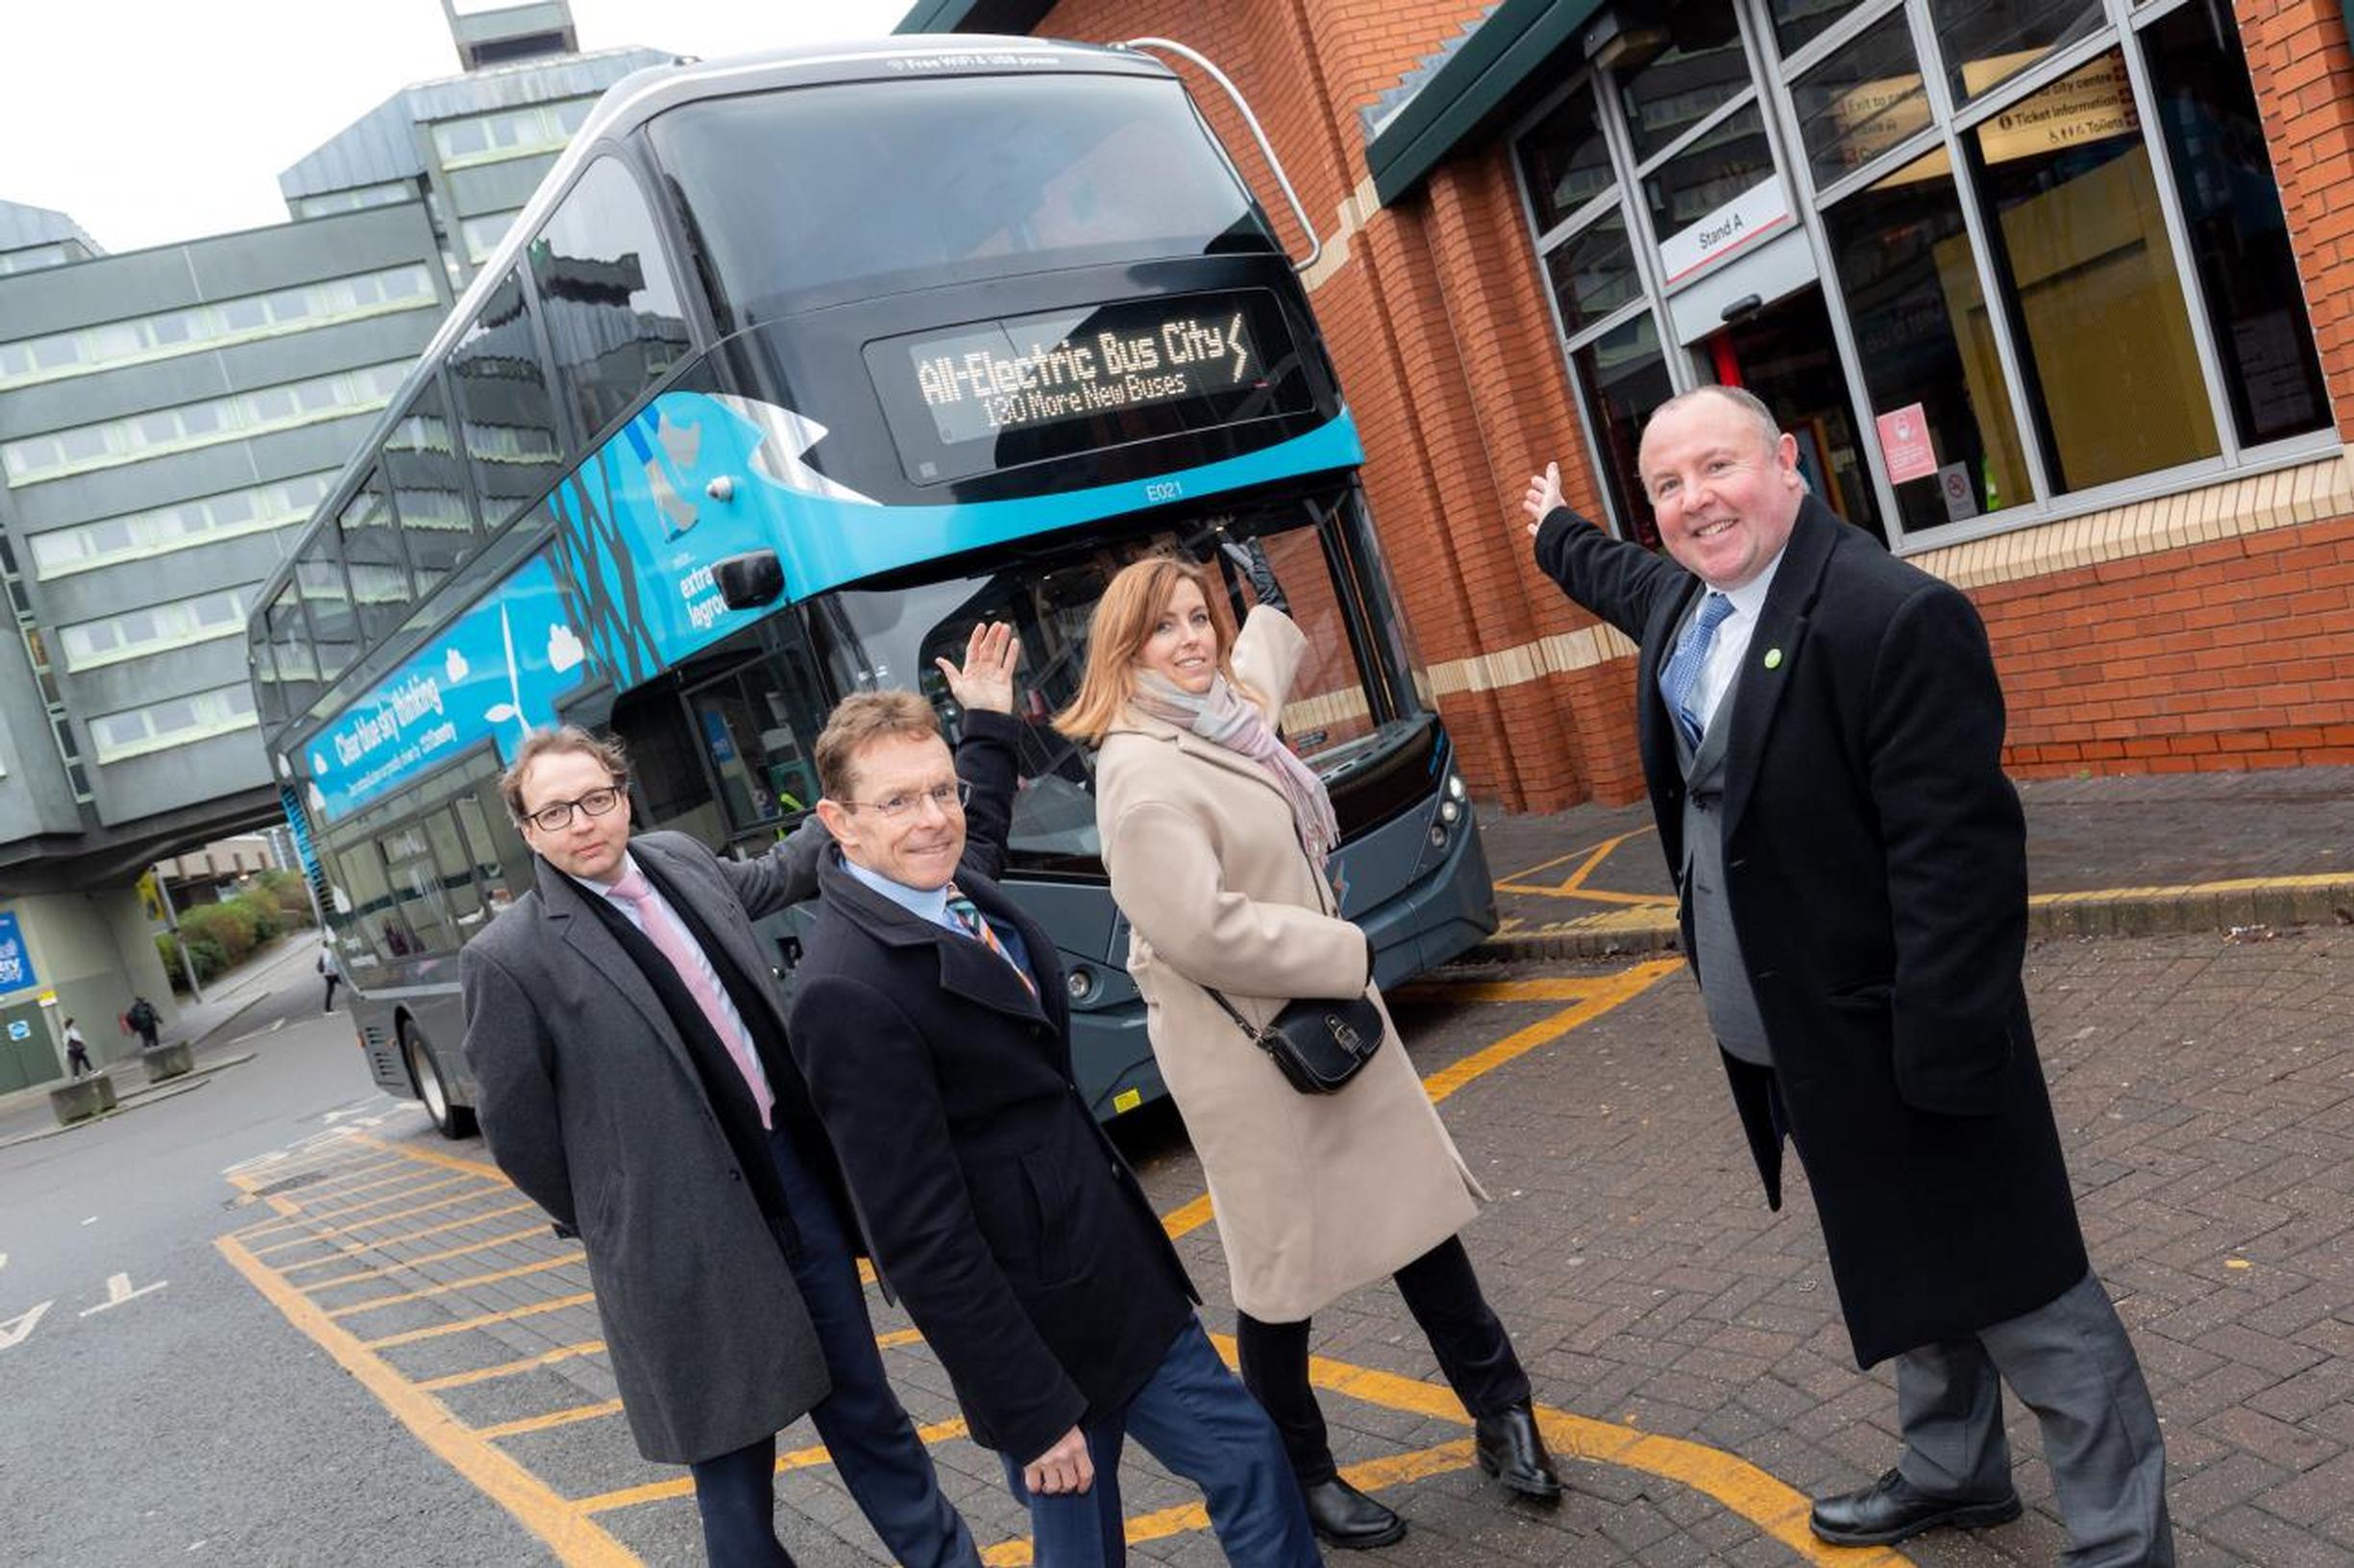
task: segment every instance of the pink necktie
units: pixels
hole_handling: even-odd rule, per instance
[[[756,1103],[764,1127],[771,1127],[773,1097],[752,1049],[746,1026],[721,989],[715,971],[678,917],[654,895],[654,889],[633,862],[610,892],[613,897],[636,908],[643,930],[671,964],[739,1068]]]

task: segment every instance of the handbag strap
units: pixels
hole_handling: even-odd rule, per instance
[[[1221,992],[1212,988],[1202,987],[1207,993],[1247,1036],[1255,1041],[1263,1041],[1264,1031],[1252,1025]]]

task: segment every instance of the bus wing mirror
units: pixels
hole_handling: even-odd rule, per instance
[[[779,559],[773,551],[761,550],[722,558],[713,565],[714,579],[725,605],[734,610],[762,608],[774,602],[784,592],[784,578]]]

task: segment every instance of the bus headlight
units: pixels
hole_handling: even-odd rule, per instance
[[[1430,842],[1434,848],[1442,848],[1447,845],[1449,836],[1448,826],[1441,822],[1434,822],[1430,829]]]
[[[1437,812],[1441,821],[1448,824],[1454,824],[1462,815],[1462,806],[1459,798],[1448,798],[1441,803]]]
[[[1067,992],[1069,999],[1075,1003],[1084,1003],[1091,997],[1097,989],[1096,976],[1091,968],[1084,965],[1073,966],[1067,975]]]
[[[1446,794],[1453,802],[1461,802],[1467,800],[1468,794],[1467,787],[1459,773],[1451,772],[1446,782]]]

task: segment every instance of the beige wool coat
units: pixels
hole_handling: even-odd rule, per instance
[[[1213,986],[1256,1022],[1271,1018],[1289,998],[1353,996],[1368,982],[1366,943],[1358,926],[1338,918],[1330,885],[1301,846],[1287,800],[1259,763],[1132,709],[1104,738],[1097,768],[1098,821],[1114,896],[1131,923],[1129,969],[1146,1003],[1150,1044],[1204,1165],[1238,1307],[1264,1323],[1302,1321],[1346,1291],[1390,1274],[1456,1233],[1473,1216],[1480,1191],[1446,1132],[1384,1009],[1386,1039],[1368,1065],[1336,1095],[1302,1095],[1203,989]],[[1233,650],[1236,673],[1279,711],[1307,648],[1306,638],[1286,616],[1263,606],[1251,611]]]

